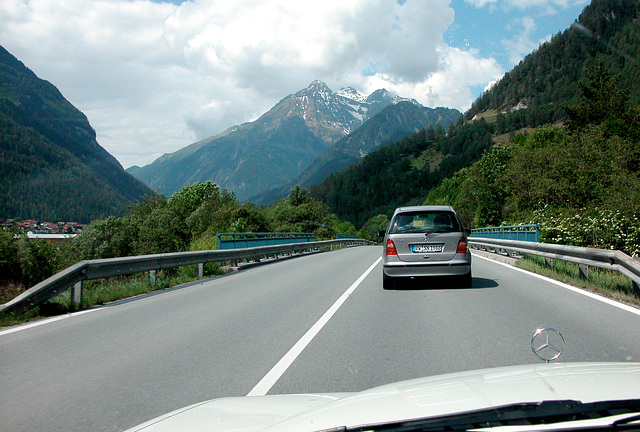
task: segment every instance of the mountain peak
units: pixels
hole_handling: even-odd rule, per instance
[[[319,80],[315,80],[307,87],[309,88],[313,87],[328,88],[328,86],[323,81]]]
[[[315,80],[307,87],[296,94],[333,94],[333,92],[327,85],[327,84],[319,80]]]
[[[347,88],[343,88],[336,92],[338,95],[351,100],[355,101],[359,103],[363,103],[366,102],[366,97],[357,92],[353,87],[345,87]]]
[[[327,145],[331,145],[344,136],[352,132],[387,106],[396,104],[410,99],[400,97],[384,89],[377,90],[368,96],[363,96],[352,87],[347,87],[335,92],[331,90],[327,84],[319,80],[314,80],[308,87],[286,97],[260,119],[264,122],[274,121],[279,124],[280,119],[284,119],[294,116],[300,117],[315,136],[321,139]],[[418,102],[412,101],[419,106]]]
[[[374,103],[395,104],[399,102],[408,100],[410,99],[400,97],[396,94],[391,92],[386,89],[382,88],[374,91],[365,99],[369,103]]]
[[[389,97],[392,95],[389,91],[383,88],[382,89],[378,89],[371,93],[368,97],[368,99],[374,100],[378,100]]]

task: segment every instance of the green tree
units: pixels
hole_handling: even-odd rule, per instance
[[[231,225],[241,216],[234,216],[234,213],[240,206],[236,200],[234,195],[223,188],[223,190],[218,190],[208,195],[206,199],[202,201],[199,207],[186,218],[186,224],[190,231],[192,239],[197,239],[209,231],[218,232],[226,232],[231,231]]]
[[[268,216],[271,221],[271,225],[276,232],[311,232],[315,233],[317,238],[331,238],[335,233],[331,228],[328,206],[313,198],[307,190],[296,186],[290,193],[287,198],[280,201],[273,206],[268,211]]]
[[[467,197],[466,204],[474,206],[474,226],[478,227],[499,225],[503,219],[503,209],[507,194],[504,175],[511,157],[509,149],[501,146],[495,146],[490,151],[485,153],[481,159],[471,167],[468,177],[464,183],[462,191]]]
[[[23,237],[18,242],[18,259],[20,263],[21,273],[21,283],[26,287],[30,287],[46,279],[56,273],[58,262],[58,252],[57,247],[42,240]]]
[[[166,207],[167,203],[167,199],[162,195],[153,195],[146,198],[129,208],[128,213],[122,218],[123,228],[125,232],[124,236],[128,239],[128,250],[121,251],[124,256],[137,254],[146,249],[140,242],[140,231],[142,226],[150,215],[162,208]]]
[[[143,220],[139,227],[138,240],[136,244],[135,255],[167,253],[185,251],[190,241],[190,237],[184,220],[181,216],[180,211],[176,211],[167,205],[167,206],[156,208]]]
[[[290,192],[287,199],[290,204],[295,207],[312,202],[313,198],[307,189],[302,188],[297,184]]]
[[[185,218],[194,212],[206,201],[218,196],[220,193],[219,187],[209,181],[204,182],[196,182],[182,188],[173,194],[168,202],[168,207],[174,211],[178,215]]]
[[[574,133],[582,130],[589,125],[602,125],[604,131],[609,135],[616,135],[636,141],[640,140],[640,112],[630,106],[628,94],[619,87],[620,76],[612,76],[601,62],[597,67],[590,69],[587,73],[588,83],[579,82],[579,87],[585,99],[582,103],[573,107],[564,107],[569,117],[567,124],[570,131]]]
[[[269,232],[269,225],[265,215],[251,203],[248,203],[240,206],[232,212],[231,217],[232,221],[230,225],[229,232]]]
[[[380,242],[381,240],[378,234],[381,231],[386,231],[389,224],[389,217],[385,214],[378,214],[378,215],[371,217],[362,227],[359,232],[359,237],[363,239],[369,240],[375,242]]]
[[[12,232],[0,231],[0,283],[5,284],[13,282],[18,282],[21,278],[20,263],[18,257],[18,248],[17,243]]]
[[[347,221],[341,221],[336,217],[334,216],[331,218],[333,222],[332,224],[334,232],[338,234],[357,236],[358,234],[357,230],[351,222]]]
[[[598,125],[589,125],[583,129],[568,135],[561,127],[547,126],[537,129],[522,139],[512,141],[512,159],[506,172],[509,188],[510,196],[506,204],[512,214],[524,215],[534,210],[549,207],[557,209],[571,209],[575,210],[600,206],[625,212],[637,212],[639,199],[638,186],[638,166],[640,159],[638,146],[617,135],[611,135]]]
[[[475,200],[467,193],[462,193],[464,187],[470,175],[470,168],[463,168],[458,171],[450,178],[444,179],[439,186],[430,190],[422,205],[449,205],[455,208],[465,227],[470,227],[474,226],[476,205]],[[465,192],[469,192],[469,188],[464,188]]]
[[[64,260],[66,267],[82,260],[109,258],[124,256],[128,255],[131,250],[131,239],[127,238],[126,231],[122,220],[113,216],[107,218],[95,220],[84,229],[81,235],[77,236],[68,246],[65,246]]]

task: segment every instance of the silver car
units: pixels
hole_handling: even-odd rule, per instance
[[[383,268],[383,289],[393,289],[397,281],[420,277],[437,276],[453,277],[463,286],[470,287],[472,282],[471,267],[471,255],[467,246],[467,235],[454,209],[449,206],[413,206],[396,209],[386,232],[381,232],[379,236],[384,237]]]

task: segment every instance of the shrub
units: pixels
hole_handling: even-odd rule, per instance
[[[53,275],[57,271],[58,261],[58,251],[57,247],[42,240],[36,239],[21,238],[18,242],[18,258],[21,270],[21,281],[26,287],[30,287],[44,280]]]
[[[545,242],[586,247],[593,247],[603,249],[620,250],[634,257],[640,256],[640,219],[637,214],[625,214],[619,210],[603,209],[558,210],[547,207],[540,210],[534,211],[534,220],[541,225],[541,241]]]
[[[12,234],[8,232],[0,231],[0,284],[4,285],[13,282],[18,282],[21,278],[20,264],[18,258],[18,251],[17,242]]]

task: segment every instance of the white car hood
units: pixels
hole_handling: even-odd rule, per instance
[[[186,407],[133,428],[128,431],[160,432],[177,431],[190,432],[201,431],[242,432],[265,431],[315,431],[343,426],[349,427],[437,416],[517,403],[572,399],[586,403],[598,401],[640,399],[640,363],[567,363],[495,368],[428,377],[390,384],[357,393],[290,395],[275,395],[252,397],[221,398]]]

